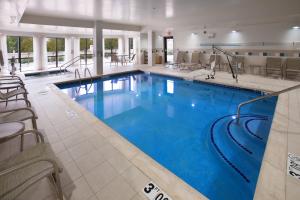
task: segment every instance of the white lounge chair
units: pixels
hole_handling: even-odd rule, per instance
[[[62,173],[62,168],[51,148],[49,144],[45,144],[44,141],[43,135],[39,132],[35,130],[31,130],[29,131],[19,132],[14,135],[14,137],[18,137],[23,136],[29,134],[33,134],[40,138],[37,145],[29,148],[18,154],[0,162],[0,200],[11,200],[15,199],[21,195],[25,190],[34,184],[38,182],[44,178],[48,178],[52,182],[55,187],[59,200],[63,200],[63,196],[60,179],[59,173]],[[12,139],[12,137],[6,139]]]
[[[189,63],[184,63],[180,64],[180,69],[185,70],[194,70],[202,67],[202,65],[200,59],[200,53],[198,52],[193,52],[191,58],[191,62]]]
[[[17,88],[19,89],[15,89],[6,93],[2,93],[0,89],[0,103],[5,102],[7,107],[10,98],[15,97],[16,97],[16,100],[23,100],[27,101],[27,95],[28,93],[25,88]],[[23,95],[24,98],[19,99],[18,96],[19,95]],[[6,89],[9,89],[9,87],[6,87]],[[14,88],[13,86],[12,88]]]
[[[36,120],[38,118],[33,109],[34,108],[26,107],[25,108],[21,108],[4,110],[0,110],[0,123],[4,123],[18,121],[22,121],[31,120],[33,129],[37,129],[37,125]]]
[[[188,76],[190,79],[194,79],[200,76],[203,76],[204,75],[208,77],[205,79],[214,79],[215,77],[215,71],[216,65],[216,61],[214,61],[210,64],[210,68],[209,70],[205,69],[196,70],[192,72],[190,72]]]

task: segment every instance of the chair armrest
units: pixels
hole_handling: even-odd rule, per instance
[[[53,167],[55,172],[57,173],[59,172],[59,168],[58,165],[55,160],[48,158],[38,158],[36,159],[30,159],[29,161],[25,162],[22,163],[9,168],[4,170],[0,172],[0,176],[4,176],[14,172],[15,171],[25,168],[31,165],[33,165],[40,162],[49,162]]]
[[[16,78],[20,80],[22,80],[19,76],[13,75],[0,75],[0,79],[4,78],[11,79]]]
[[[31,102],[29,100],[22,98],[18,98],[17,100],[24,100],[29,108],[30,106],[31,108]],[[17,99],[10,99],[8,100],[0,101],[0,103],[4,103],[13,101],[17,101],[15,100]]]
[[[4,110],[0,111],[0,114],[8,113],[13,112],[25,110],[27,110],[32,113],[33,116],[36,120],[38,118],[34,110],[29,107],[23,107],[25,108],[20,108],[12,109]]]
[[[19,136],[24,136],[30,134],[36,135],[37,139],[38,139],[37,142],[38,143],[45,143],[44,138],[44,137],[41,132],[40,132],[36,130],[28,130],[24,131],[21,131],[17,133],[16,133],[13,135],[4,139],[2,139],[2,142],[5,142],[15,138]]]

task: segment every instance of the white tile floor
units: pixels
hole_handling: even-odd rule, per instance
[[[174,199],[207,199],[194,190],[167,170],[162,167],[107,126],[85,110],[67,96],[50,84],[54,82],[73,79],[72,73],[61,76],[56,75],[42,78],[34,78],[26,80],[26,85],[30,93],[29,97],[33,104],[39,117],[38,122],[38,127],[44,130],[46,136],[54,151],[63,164],[64,171],[61,176],[65,198],[75,200],[145,200],[142,189],[150,179],[155,182]],[[278,102],[268,145],[264,159],[256,193],[254,199],[293,199],[300,194],[300,182],[286,175],[286,153],[290,151],[300,155],[300,134],[299,130],[300,110],[300,89],[280,96]],[[238,85],[232,80],[229,74],[219,72],[213,82],[263,90],[274,91],[296,84],[295,82],[270,79],[248,75],[241,76]],[[53,190],[46,179],[27,191],[18,199],[25,200],[51,200],[56,199]],[[143,67],[143,70],[159,73],[185,77],[188,73],[159,67],[153,67],[149,68]],[[0,145],[0,159],[4,154],[12,153],[15,146],[11,144]],[[130,70],[134,67],[122,67],[124,68],[104,71],[108,73]],[[38,92],[48,90],[45,95]],[[204,80],[204,76],[199,79]]]

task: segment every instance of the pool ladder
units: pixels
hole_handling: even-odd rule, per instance
[[[91,73],[88,67],[85,67],[84,70],[84,79],[88,78],[87,77],[86,74],[87,76],[87,72],[88,72],[90,79],[92,85],[92,79],[93,81]],[[81,86],[82,80],[82,79],[80,75],[79,69],[77,67],[75,70],[75,78],[76,80],[78,76],[80,83]]]
[[[241,103],[238,105],[236,117],[236,122],[239,123],[240,117],[240,113],[241,107],[243,107],[245,105],[256,102],[257,101],[261,100],[275,96],[278,96],[280,94],[293,90],[300,88],[300,84],[293,86],[282,90],[270,93],[266,95],[255,98]]]

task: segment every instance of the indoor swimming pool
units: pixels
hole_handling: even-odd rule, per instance
[[[141,72],[135,72],[104,77],[95,80],[92,82],[82,83],[76,82],[57,85],[61,90],[145,153],[198,191],[211,199],[253,199],[263,156],[269,133],[277,100],[277,96],[242,107],[240,122],[236,123],[235,115],[238,104],[242,102],[262,95],[260,91],[255,91],[199,82],[188,81],[173,77]]]

